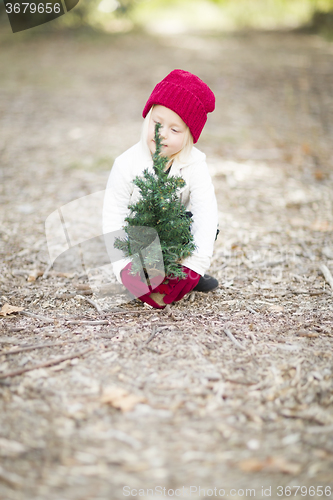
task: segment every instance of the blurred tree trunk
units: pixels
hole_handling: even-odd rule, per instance
[[[313,15],[311,21],[309,25],[310,31],[316,33],[320,33],[330,38],[333,38],[333,5],[330,11],[323,12],[323,11],[316,10]]]

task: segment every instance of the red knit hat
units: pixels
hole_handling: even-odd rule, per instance
[[[153,104],[164,106],[177,113],[189,128],[193,137],[193,142],[196,143],[207,120],[207,113],[212,112],[215,108],[215,96],[208,86],[199,78],[192,73],[182,70],[176,69],[166,76],[161,82],[156,85],[145,106],[143,112],[143,117],[145,118]]]

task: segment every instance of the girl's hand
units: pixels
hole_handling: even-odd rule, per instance
[[[188,293],[192,291],[199,281],[200,275],[194,271],[184,266],[183,265],[183,270],[187,275],[187,277],[183,279],[178,278],[168,279],[168,283],[165,285],[161,285],[155,290],[161,293],[165,293],[164,302],[166,304],[170,304],[171,302],[178,301]],[[159,290],[161,286],[163,289]]]

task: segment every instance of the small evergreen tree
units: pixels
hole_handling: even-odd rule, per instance
[[[182,278],[186,277],[181,267],[181,261],[192,254],[195,248],[194,240],[190,230],[191,224],[191,218],[187,214],[184,206],[177,195],[178,190],[184,186],[185,182],[181,177],[171,176],[165,171],[169,159],[161,154],[161,140],[159,132],[161,124],[157,123],[155,127],[155,140],[156,148],[153,158],[153,174],[145,169],[142,176],[137,176],[133,182],[140,189],[141,198],[137,203],[129,205],[130,213],[125,220],[127,224],[124,229],[127,235],[125,239],[116,239],[114,247],[123,251],[124,255],[133,257],[132,262],[132,275],[141,271],[143,262],[142,251],[145,255],[145,269],[153,273],[157,262],[161,268],[160,248],[162,252],[166,277],[177,277]],[[160,245],[150,245],[156,238],[156,231],[159,237]]]

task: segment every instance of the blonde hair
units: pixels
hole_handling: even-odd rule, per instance
[[[181,150],[175,154],[170,156],[169,159],[168,165],[174,161],[178,161],[180,163],[185,163],[188,161],[193,145],[193,138],[189,128],[185,123],[186,126],[183,144]],[[144,122],[142,128],[141,139],[148,148],[147,142],[149,125],[150,118],[154,104],[145,117]]]

